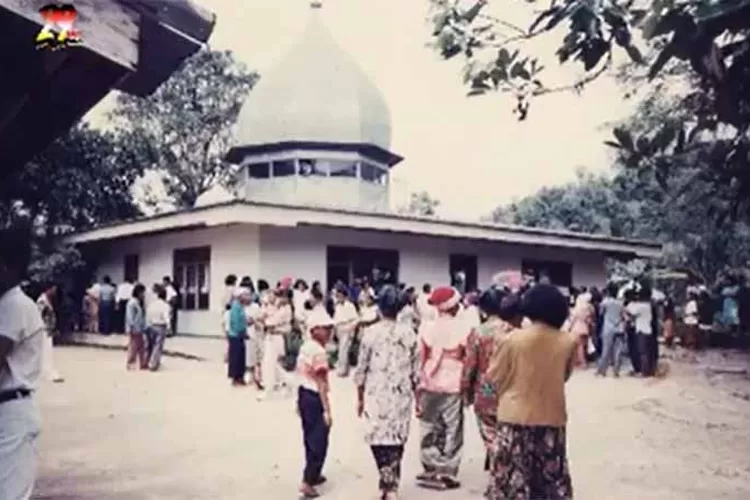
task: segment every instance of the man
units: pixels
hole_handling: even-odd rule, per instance
[[[336,336],[338,340],[337,363],[337,374],[341,377],[346,377],[349,372],[349,352],[351,348],[353,339],[359,320],[359,316],[354,305],[348,298],[348,291],[345,285],[340,285],[335,288],[334,294],[335,308],[333,317],[335,325]]]
[[[177,331],[177,312],[179,305],[179,297],[175,288],[169,276],[164,276],[163,279],[163,284],[166,295],[166,300],[170,307],[170,322],[167,335],[169,337],[176,335]]]
[[[429,303],[438,309],[438,318],[431,322],[423,323],[419,333],[419,368],[420,380],[417,397],[417,415],[420,421],[421,445],[420,455],[424,472],[417,476],[418,483],[433,488],[456,488],[460,486],[457,476],[462,454],[464,435],[463,404],[461,392],[462,373],[469,332],[463,319],[457,316],[460,308],[461,294],[453,287],[438,287],[431,294]]]
[[[112,283],[109,276],[105,274],[99,287],[99,294],[98,298],[99,308],[99,331],[101,334],[108,335],[112,333],[112,322],[114,317],[115,311],[116,288]]]
[[[43,358],[44,376],[53,382],[60,383],[64,381],[63,377],[56,370],[53,360],[53,339],[57,332],[57,316],[53,304],[54,298],[56,297],[58,289],[55,284],[46,284],[36,303],[45,326],[46,334],[45,338]]]
[[[40,418],[32,397],[42,371],[42,360],[45,338],[45,327],[38,309],[33,300],[23,293],[19,285],[30,260],[30,231],[16,222],[10,227],[0,231],[0,495],[3,499],[24,500],[31,498],[36,476],[37,459],[36,440],[41,429]]]
[[[116,321],[115,328],[117,332],[125,332],[125,316],[127,304],[132,296],[134,284],[127,278],[116,287]]]
[[[434,307],[429,304],[429,300],[432,290],[430,283],[425,283],[422,288],[422,292],[416,300],[416,306],[417,318],[420,323],[432,321],[437,317],[437,312]]]

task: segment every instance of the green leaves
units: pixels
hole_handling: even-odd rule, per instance
[[[237,63],[229,51],[202,50],[186,61],[181,69],[177,72],[152,95],[146,98],[124,95],[118,96],[117,105],[112,114],[118,123],[117,136],[147,168],[158,170],[164,174],[164,187],[178,207],[192,207],[198,197],[216,185],[229,183],[234,172],[223,160],[232,140],[231,131],[245,98],[259,77]]]

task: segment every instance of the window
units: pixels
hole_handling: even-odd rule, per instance
[[[395,250],[329,246],[327,250],[327,280],[329,289],[339,280],[350,285],[356,278],[368,277],[372,281],[373,269],[378,269],[386,283],[398,284],[399,266],[399,252]]]
[[[386,184],[387,180],[387,174],[385,170],[373,164],[367,163],[361,163],[361,177],[363,180],[380,184]]]
[[[523,274],[533,276],[537,282],[546,282],[559,287],[568,287],[572,286],[572,264],[568,262],[525,259],[522,262],[522,270]]]
[[[332,177],[348,177],[357,178],[357,162],[353,161],[339,160],[327,160],[328,168]]]
[[[328,172],[329,172],[327,163],[312,159],[306,159],[302,160],[299,160],[300,172],[299,172],[301,176],[328,176]]]
[[[274,177],[296,176],[296,162],[293,160],[281,160],[279,161],[274,161],[272,166],[273,176]]]
[[[210,247],[196,247],[194,248],[178,249],[174,250],[173,261],[174,266],[173,278],[180,297],[180,309],[187,310],[209,310],[210,274]]]
[[[270,177],[270,163],[260,163],[256,164],[252,164],[248,165],[249,178],[259,178],[266,179]]]
[[[124,280],[133,283],[137,283],[139,276],[139,254],[129,254],[124,256]]]

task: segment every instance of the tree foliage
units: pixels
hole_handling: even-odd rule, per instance
[[[177,207],[192,207],[199,196],[217,184],[226,185],[233,181],[234,171],[223,159],[230,146],[233,127],[245,98],[259,77],[237,62],[229,51],[203,50],[186,61],[181,68],[151,96],[144,98],[123,94],[118,95],[116,107],[111,116],[118,124],[117,133],[147,168],[160,171],[166,190]]]
[[[66,281],[83,263],[76,249],[60,244],[57,237],[67,231],[87,228],[97,224],[133,217],[139,213],[130,193],[131,185],[143,171],[127,150],[122,149],[113,134],[93,129],[81,122],[39,153],[0,187],[0,211],[5,221],[22,213],[33,221],[33,259],[30,270],[30,278],[37,281]]]
[[[405,206],[400,208],[399,212],[403,214],[420,216],[433,217],[437,215],[437,210],[440,204],[440,201],[434,198],[426,191],[421,191],[416,193],[411,193],[409,203]]]
[[[495,89],[514,92],[518,99],[517,111],[522,119],[528,115],[528,98],[559,90],[580,89],[612,66],[612,54],[618,47],[629,55],[633,62],[625,71],[636,74],[634,67],[648,62],[644,83],[674,82],[675,73],[681,78],[673,107],[678,111],[661,122],[637,131],[624,127],[617,128],[609,145],[618,149],[621,161],[630,168],[649,171],[664,191],[670,178],[684,181],[673,188],[672,198],[682,197],[687,186],[698,184],[708,187],[703,193],[692,192],[694,203],[709,203],[713,215],[719,219],[750,219],[750,37],[750,0],[551,0],[526,27],[517,27],[487,13],[490,0],[430,0],[436,11],[433,20],[436,45],[446,58],[464,55],[467,63],[465,79],[474,95]],[[560,62],[576,61],[586,73],[582,80],[556,89],[545,86],[541,67],[535,59],[522,56],[520,43],[559,28],[566,33],[555,54]],[[643,51],[634,41],[636,30],[641,34]],[[490,55],[483,61],[481,54]]]

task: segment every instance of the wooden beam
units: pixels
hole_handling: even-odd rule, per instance
[[[47,78],[38,84],[34,90],[27,95],[26,101],[22,108],[16,112],[11,126],[6,128],[0,136],[0,179],[11,174],[36,154],[44,149],[49,143],[68,129],[109,92],[127,73],[126,69],[89,51],[71,51],[52,78]]]
[[[83,41],[83,48],[90,50],[131,71],[136,71],[138,64],[140,33],[139,28],[140,14],[115,0],[75,0],[74,5],[78,13],[75,26],[81,33]],[[0,0],[0,6],[33,23],[40,29],[43,25],[43,21],[37,9],[45,3],[41,1],[21,0]],[[27,43],[34,45],[34,33]],[[81,50],[81,46],[64,50]]]

